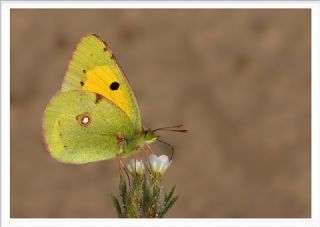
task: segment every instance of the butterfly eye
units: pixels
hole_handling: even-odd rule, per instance
[[[91,117],[90,117],[89,113],[83,113],[85,114],[78,115],[76,118],[78,122],[81,126],[85,126],[89,125],[91,121]]]

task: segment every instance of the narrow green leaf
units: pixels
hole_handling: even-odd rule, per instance
[[[127,189],[126,182],[123,176],[121,174],[120,177],[120,181],[119,185],[120,197],[121,197],[124,211],[123,212],[123,216],[126,216],[128,211],[127,210],[126,200],[127,194]]]
[[[143,178],[138,174],[137,174],[133,176],[132,182],[130,190],[130,193],[127,195],[131,197],[132,205],[132,207],[134,210],[137,217],[141,217],[143,215],[141,214],[142,208],[142,202],[143,198],[142,189]]]
[[[175,187],[177,186],[174,185],[168,195],[165,196],[164,200],[164,204],[166,204],[172,197],[175,191]]]
[[[126,182],[123,176],[121,174],[120,178],[119,191],[120,189],[121,196],[126,194],[127,190],[126,186]]]
[[[119,218],[123,217],[122,214],[121,208],[118,200],[119,199],[115,198],[117,197],[111,194],[111,198],[113,202],[115,209]]]
[[[143,184],[142,188],[143,192],[143,199],[142,210],[145,217],[147,217],[147,213],[150,205],[150,199],[151,201],[150,194],[150,190],[147,183],[146,184],[146,180]]]
[[[178,198],[178,196],[174,196],[173,198],[166,203],[163,209],[159,212],[158,216],[159,218],[163,218],[166,213],[167,213],[170,208],[172,208],[172,207],[177,200]]]
[[[133,176],[131,188],[132,191],[135,191],[138,186],[139,182],[139,175],[137,174],[134,176]]]
[[[134,204],[132,200],[132,198],[130,195],[126,197],[127,214],[127,217],[130,218],[136,218],[138,217],[137,214]]]

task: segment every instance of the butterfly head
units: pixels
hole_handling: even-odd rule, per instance
[[[144,129],[144,138],[146,143],[148,144],[152,143],[156,141],[160,142],[170,147],[171,151],[170,161],[172,159],[174,152],[174,147],[170,144],[164,141],[160,140],[160,136],[156,135],[155,132],[158,131],[164,131],[181,132],[185,133],[188,131],[184,129],[182,129],[180,128],[184,126],[182,125],[175,125],[177,126],[172,126],[159,128],[152,130],[150,130]]]
[[[185,125],[176,125],[174,126],[165,127],[157,128],[152,130],[146,129],[144,127],[144,138],[147,143],[151,143],[157,141],[155,140],[159,140],[159,136],[154,133],[157,131],[164,131],[181,132],[185,133],[188,131],[184,129],[179,129]]]
[[[147,143],[149,144],[155,142],[157,140],[158,136],[156,135],[155,134],[153,130],[146,130],[144,133],[144,138],[146,142]]]

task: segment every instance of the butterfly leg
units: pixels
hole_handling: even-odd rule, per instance
[[[120,161],[120,157],[118,154],[116,157],[118,172],[120,176],[121,174],[121,168]]]
[[[120,157],[120,162],[125,173],[127,177],[129,186],[131,185],[130,182],[130,177],[128,171],[123,162]]]
[[[150,145],[149,144],[145,144],[144,148],[145,154],[146,161],[148,159],[151,149]]]
[[[134,160],[135,162],[134,169],[135,167],[134,172],[136,175],[136,168],[137,156],[137,152],[135,152],[134,155]]]
[[[130,178],[126,167],[125,166],[125,165],[122,160],[120,156],[121,155],[117,155],[116,157],[118,168],[119,174],[121,177],[121,170],[123,169],[127,177],[129,186],[131,185],[130,182]]]
[[[116,136],[117,141],[119,145],[119,154],[122,154],[124,152],[126,144],[126,140],[124,136],[122,136],[119,132]]]

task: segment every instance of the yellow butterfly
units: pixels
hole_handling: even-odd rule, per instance
[[[170,127],[159,128],[155,130],[143,130],[138,105],[128,81],[118,64],[112,52],[104,41],[96,35],[92,34],[84,37],[77,46],[74,52],[64,79],[61,90],[51,99],[44,113],[43,120],[43,134],[46,147],[53,157],[62,162],[74,163],[78,164],[101,160],[111,159],[117,156],[127,156],[147,144],[155,142],[159,137],[155,135],[155,131],[160,130],[168,130],[173,131],[186,132],[186,130],[172,129],[183,126],[181,125]]]

